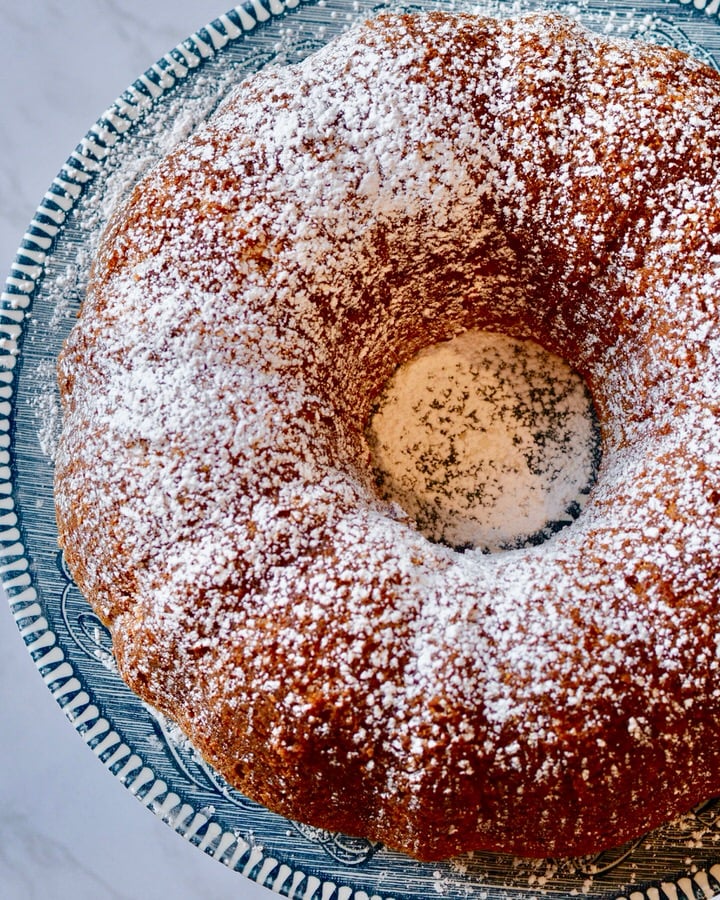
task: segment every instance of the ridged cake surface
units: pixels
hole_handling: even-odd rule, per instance
[[[381,841],[425,859],[481,848],[540,856],[591,853],[633,837],[720,790],[720,381],[720,177],[720,77],[676,51],[600,37],[559,16],[539,14],[507,19],[435,13],[381,16],[351,31],[299,65],[266,68],[242,84],[202,128],[155,167],[117,212],[102,241],[84,306],[58,365],[65,419],[55,472],[60,542],[78,585],[111,630],[120,671],[135,691],[178,723],[207,760],[248,796],[292,818]],[[379,498],[368,463],[366,427],[374,403],[397,367],[424,348],[475,328],[533,340],[574,365],[591,389],[602,432],[602,461],[593,493],[578,520],[541,545],[497,552],[458,551],[426,539],[396,506]]]

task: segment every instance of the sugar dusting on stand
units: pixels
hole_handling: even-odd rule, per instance
[[[540,542],[576,519],[585,504],[596,475],[598,444],[591,401],[581,378],[559,359],[533,343],[486,332],[469,331],[450,341],[426,349],[395,373],[370,421],[369,440],[382,496],[399,503],[427,538],[459,548],[472,547],[491,552]]]
[[[88,298],[60,362],[65,421],[57,455],[56,503],[62,544],[77,583],[112,629],[120,670],[137,692],[180,724],[207,759],[250,796],[287,815],[374,838],[427,858],[483,847],[536,855],[590,852],[649,827],[720,787],[719,560],[718,314],[720,90],[716,74],[672,52],[599,38],[554,15],[501,20],[435,15],[380,17],[295,67],[265,69],[239,89],[212,120],[149,176],[115,217],[101,244]],[[424,349],[476,327],[538,341],[575,366],[591,388],[603,434],[603,460],[592,495],[577,521],[540,546],[487,554],[433,544],[375,490],[365,431],[371,410],[395,369]]]

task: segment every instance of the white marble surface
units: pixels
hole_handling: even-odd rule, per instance
[[[41,681],[4,603],[0,608],[0,897],[4,900],[31,900],[48,897],[54,900],[224,900],[259,900],[275,896],[196,850],[145,809],[100,764],[66,720]],[[189,34],[233,6],[220,0],[0,0],[2,71],[0,79],[0,260],[4,280],[24,231],[46,189],[71,151],[93,122],[142,71]]]

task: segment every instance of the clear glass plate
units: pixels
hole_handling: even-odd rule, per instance
[[[233,790],[196,755],[174,726],[133,696],[116,673],[108,633],[73,585],[58,550],[53,504],[51,450],[59,425],[54,362],[79,306],[98,235],[111,209],[148,167],[207,116],[237,78],[270,63],[292,62],[306,56],[353,22],[379,8],[366,1],[339,0],[302,4],[295,0],[249,0],[213,21],[154,64],[102,115],[56,176],[29,226],[6,283],[0,310],[0,575],[21,634],[42,678],[90,749],[126,788],[186,839],[221,862],[280,894],[305,900],[428,900],[432,898],[500,900],[549,896],[630,897],[634,900],[694,900],[720,893],[720,804],[708,803],[681,820],[613,852],[574,861],[525,861],[495,854],[474,854],[442,863],[422,864],[375,844],[298,825],[274,815]],[[557,2],[482,0],[475,4],[419,1],[412,8],[464,8],[501,13],[533,8],[553,8],[575,16],[597,30],[680,47],[717,68],[720,54],[719,0],[697,0],[691,5],[669,0]]]

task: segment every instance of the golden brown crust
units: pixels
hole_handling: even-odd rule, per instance
[[[60,383],[67,415],[57,462],[56,496],[61,543],[79,586],[112,630],[121,673],[145,699],[177,720],[206,758],[245,793],[288,816],[380,840],[426,859],[480,847],[533,855],[587,854],[635,835],[720,789],[719,552],[718,263],[720,256],[720,78],[677,52],[596,37],[560,17],[539,15],[507,20],[432,15],[379,17],[297,67],[264,70],[241,87],[210,122],[141,183],[104,237],[87,302],[60,360]],[[422,347],[475,326],[533,338],[573,362],[589,382],[602,420],[604,456],[598,484],[580,520],[541,547],[485,556],[430,544],[373,494],[363,424],[394,367]]]

